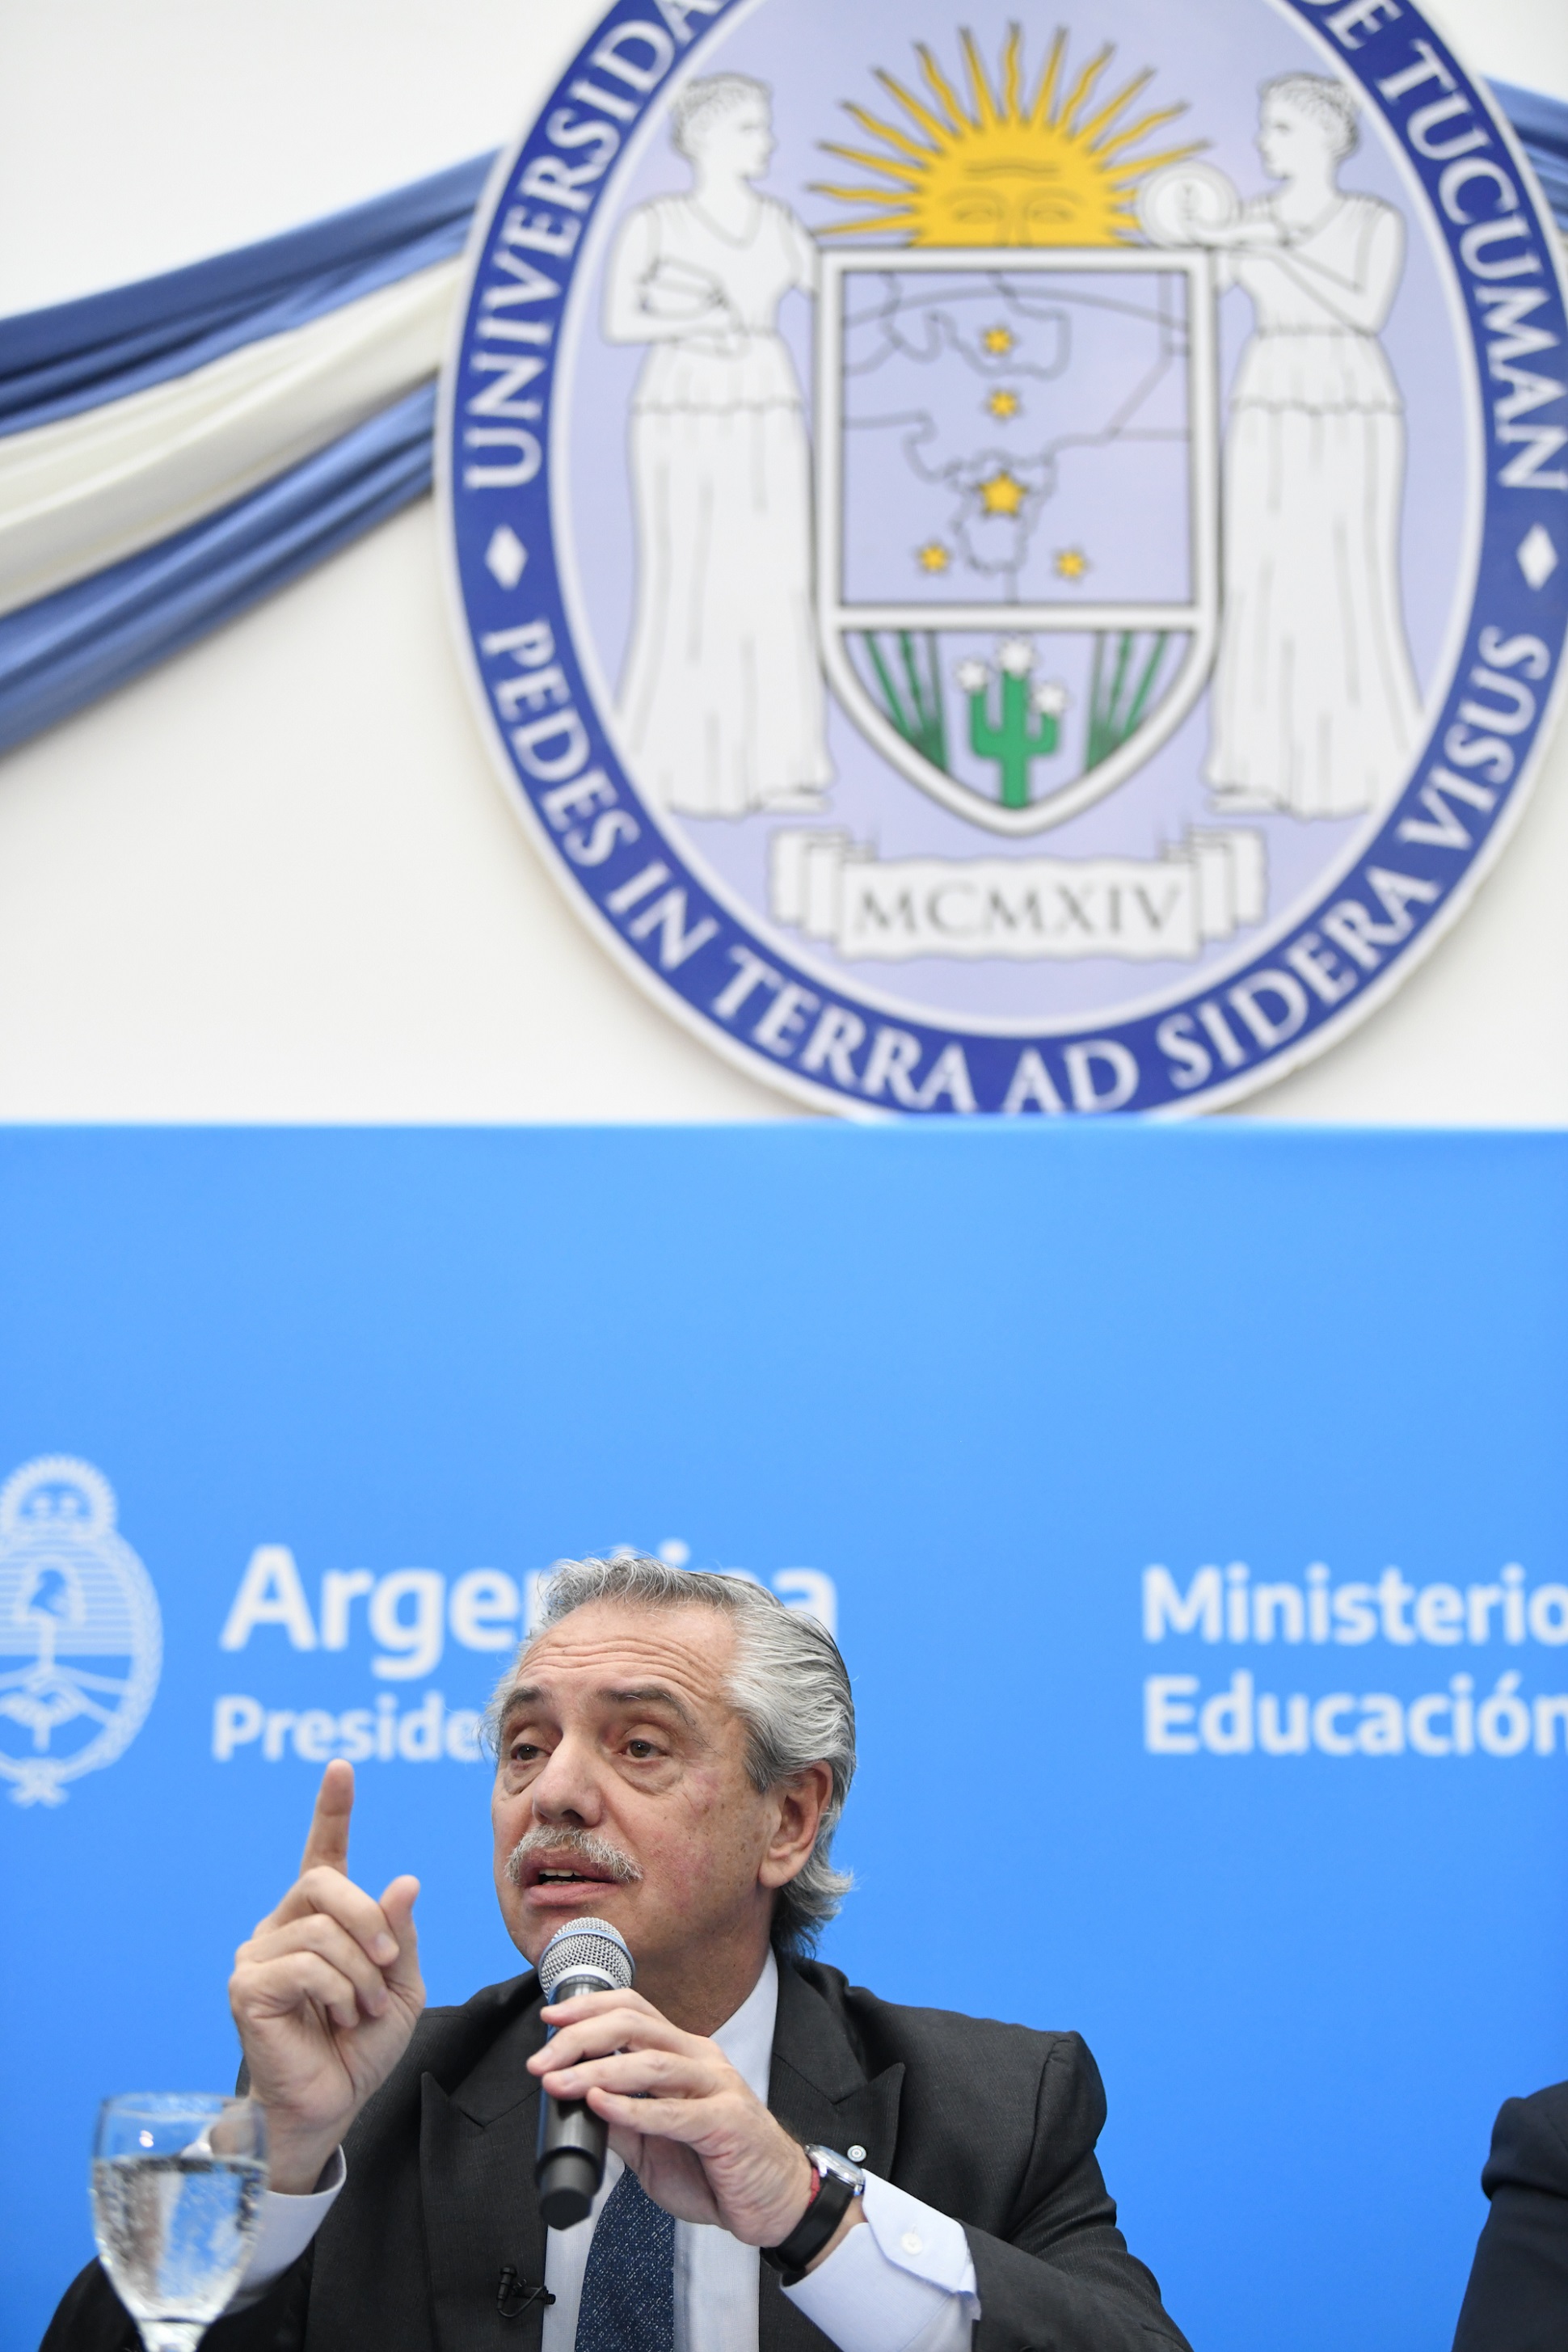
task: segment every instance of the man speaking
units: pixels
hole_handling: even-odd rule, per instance
[[[230,1991],[253,2095],[267,2109],[272,2166],[261,2235],[240,2292],[206,2338],[210,2352],[1147,2352],[1184,2343],[1121,2237],[1093,2153],[1105,2106],[1095,2064],[1079,2038],[884,2003],[805,1956],[847,1887],[829,1853],[855,1765],[848,1675],[827,1633],[748,1580],[621,1558],[563,1566],[548,1586],[542,1628],[526,1643],[493,1701],[495,1880],[510,1934],[531,1964],[572,1920],[607,1921],[636,1960],[635,1990],[585,1990],[551,2008],[532,1971],[450,2009],[425,2012],[408,1877],[373,1900],[346,1876],[352,1769],[327,1767],[299,1880],[238,1952]],[[603,2119],[609,2148],[588,2219],[546,2231],[534,2179],[542,2098]],[[97,2263],[74,2282],[52,2324],[44,2352],[121,2352],[134,2331]]]

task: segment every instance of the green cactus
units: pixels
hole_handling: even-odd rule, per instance
[[[1038,706],[1031,688],[1033,652],[1021,646],[1004,648],[1001,662],[1001,722],[993,722],[989,709],[989,677],[976,686],[964,677],[969,704],[971,748],[978,757],[997,761],[1001,770],[1001,806],[1009,809],[1026,809],[1030,803],[1029,778],[1032,761],[1057,752],[1060,732],[1058,711]],[[1032,708],[1037,723],[1030,724]],[[980,666],[965,665],[966,671]]]

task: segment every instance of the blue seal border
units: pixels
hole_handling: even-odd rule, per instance
[[[1509,124],[1426,20],[1402,0],[1279,0],[1327,46],[1386,124],[1417,178],[1452,266],[1469,332],[1484,436],[1487,491],[1472,600],[1446,699],[1410,779],[1374,837],[1306,918],[1217,986],[1140,1017],[1016,1035],[885,1015],[762,942],[693,872],[622,767],[573,641],[552,529],[550,449],[560,332],[587,234],[636,127],[747,0],[622,0],[605,15],[492,182],[476,216],[468,286],[444,382],[437,445],[449,577],[468,675],[511,799],[574,903],[635,975],[705,1041],[743,1068],[819,1108],[861,1117],[981,1112],[1179,1115],[1235,1100],[1320,1052],[1375,1009],[1456,919],[1516,823],[1564,692],[1568,602],[1568,397],[1523,409],[1510,367],[1521,348],[1568,355],[1564,279],[1555,228]],[[1559,554],[1550,578],[1532,587],[1519,551],[1539,524]],[[509,588],[489,563],[500,532],[526,567]]]

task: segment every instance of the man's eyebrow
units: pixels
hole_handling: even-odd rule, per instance
[[[545,1700],[547,1695],[542,1685],[521,1685],[515,1687],[509,1693],[502,1707],[500,1718],[503,1724],[519,1711],[534,1706]]]
[[[646,1685],[627,1688],[605,1688],[597,1696],[616,1706],[657,1706],[666,1707],[689,1727],[696,1728],[695,1718],[687,1705],[673,1692],[664,1686]]]

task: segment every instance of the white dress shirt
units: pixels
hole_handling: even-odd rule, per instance
[[[851,2229],[826,2262],[785,2294],[804,2315],[845,2352],[969,2352],[979,2305],[975,2270],[962,2225],[875,2176],[868,2174],[863,2226]],[[719,2227],[675,2222],[675,2352],[754,2352],[758,2340],[758,2252]],[[253,2303],[309,2244],[347,2179],[341,2150],[321,2189],[307,2198],[267,2193],[257,2247],[231,2310]],[[543,2315],[542,2352],[573,2352],[593,2228],[624,2167],[613,2151],[606,2156],[604,2182],[588,2220],[571,2230],[546,2232],[545,2285],[554,2300]],[[712,2037],[752,2093],[766,2103],[778,1997],[777,1964],[771,1953],[748,2000]]]

